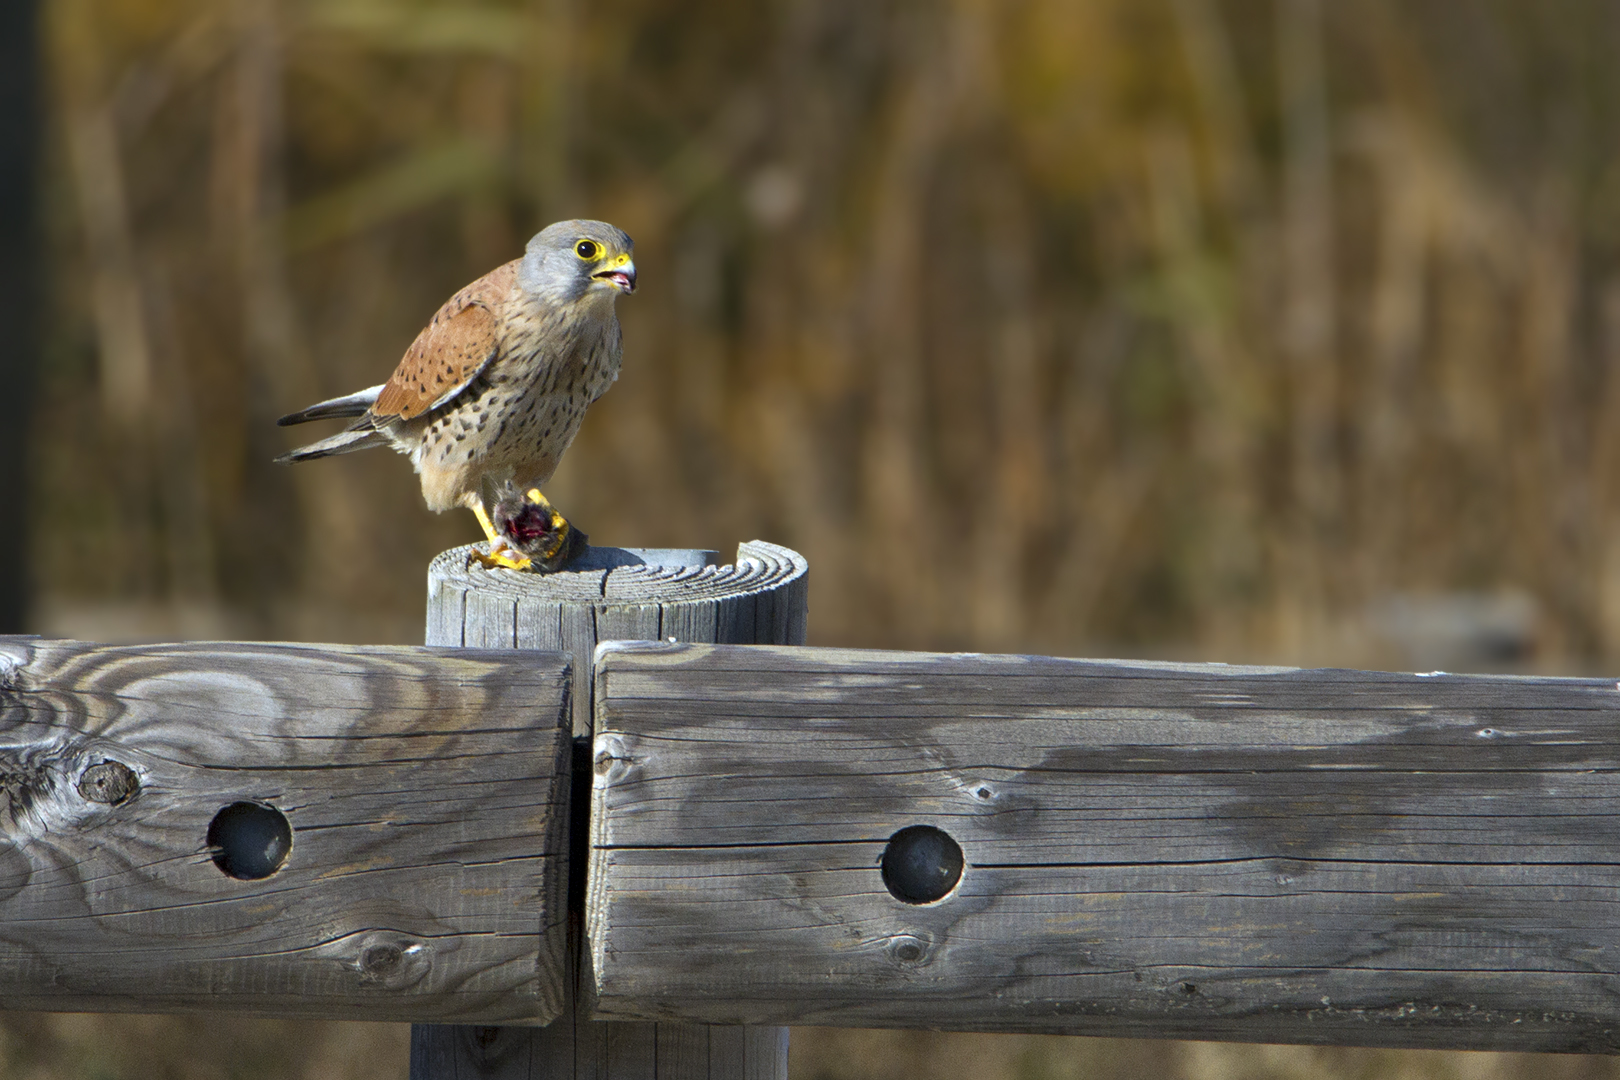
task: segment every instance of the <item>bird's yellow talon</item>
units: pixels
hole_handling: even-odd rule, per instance
[[[471,562],[475,562],[487,569],[503,568],[521,571],[533,569],[533,559],[505,548],[501,548],[487,553],[474,550],[469,557]]]
[[[554,508],[537,487],[524,489],[509,484],[504,487],[495,503],[486,511],[481,499],[468,501],[489,541],[488,552],[474,552],[468,560],[489,568],[498,567],[544,573],[554,572],[564,567],[585,550],[588,539]]]

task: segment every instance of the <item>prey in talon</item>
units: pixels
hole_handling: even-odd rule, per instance
[[[549,573],[563,568],[586,549],[588,541],[587,535],[573,526],[552,506],[538,488],[522,489],[514,485],[506,485],[494,505],[491,514],[493,525],[504,546],[485,555],[476,554],[472,557],[487,567],[501,566],[513,569],[528,569]]]
[[[438,513],[460,505],[473,511],[489,543],[489,554],[472,556],[484,565],[551,571],[559,568],[584,546],[584,538],[540,494],[577,433],[587,409],[618,377],[623,344],[614,301],[637,287],[632,241],[624,232],[602,221],[573,220],[550,225],[530,240],[524,254],[465,287],[442,306],[412,344],[387,382],[280,417],[281,426],[323,419],[352,419],[342,432],[291,451],[275,460],[290,463],[386,445],[411,458],[428,508]],[[500,491],[494,519],[484,499],[490,491]]]

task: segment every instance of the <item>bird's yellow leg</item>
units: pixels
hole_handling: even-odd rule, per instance
[[[469,557],[487,568],[502,567],[517,570],[527,570],[533,562],[527,557],[511,549],[496,529],[481,500],[473,500],[470,506],[489,542],[490,549],[487,554],[476,551]]]
[[[474,513],[492,548],[504,546],[504,541],[499,535],[481,500],[471,502],[470,508]]]

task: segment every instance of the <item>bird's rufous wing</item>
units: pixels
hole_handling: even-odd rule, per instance
[[[515,281],[518,262],[514,260],[471,283],[446,302],[412,343],[369,411],[374,417],[412,419],[451,400],[487,366],[497,353],[498,308]]]

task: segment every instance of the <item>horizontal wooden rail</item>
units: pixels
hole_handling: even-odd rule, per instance
[[[592,856],[587,908],[596,1016],[724,1023],[892,1026],[1421,1047],[1616,1052],[1620,1038],[1620,684],[1600,680],[1396,674],[808,649],[611,643],[598,651]]]
[[[376,1020],[550,1021],[563,1002],[569,758],[569,660],[564,654],[437,649],[202,643],[122,648],[0,637],[0,1008],[95,1011],[218,1011]]]
[[[1606,680],[1442,676],[622,642],[598,649],[585,988],[596,1017],[740,1025],[812,1023],[1408,1046],[1616,1052],[1620,1041],[1620,685]],[[558,1015],[566,990],[565,903],[571,704],[569,657],[547,652],[202,644],[119,648],[4,637],[0,654],[0,1008],[197,1011],[538,1025]]]

